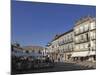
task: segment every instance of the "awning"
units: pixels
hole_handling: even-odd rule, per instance
[[[96,51],[90,51],[88,56],[95,55],[96,55]]]
[[[83,51],[81,52],[73,52],[71,57],[84,57],[94,55],[96,55],[96,51]]]
[[[73,52],[71,57],[84,57],[88,56],[89,52],[90,51],[83,51],[81,52]]]

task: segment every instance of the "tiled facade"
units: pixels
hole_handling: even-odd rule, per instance
[[[85,17],[81,19],[76,22],[74,28],[71,30],[60,35],[58,35],[51,41],[47,47],[48,52],[49,56],[57,62],[66,62],[73,59],[74,60],[79,60],[77,59],[81,60],[85,59],[90,60],[91,57],[91,59],[94,58],[95,60],[96,42],[95,44],[96,40],[96,22],[95,18],[89,17],[90,16],[86,17]]]

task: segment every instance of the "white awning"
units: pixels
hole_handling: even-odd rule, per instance
[[[71,57],[84,57],[94,55],[96,55],[96,51],[83,51],[81,52],[73,52]]]
[[[96,55],[96,51],[90,51],[88,56],[92,55]]]
[[[84,57],[88,56],[89,52],[90,51],[83,51],[81,52],[73,52],[71,57]]]

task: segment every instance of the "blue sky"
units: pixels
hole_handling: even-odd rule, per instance
[[[74,25],[75,21],[82,17],[89,15],[95,17],[96,11],[95,13],[96,8],[95,6],[91,6],[77,5],[62,4],[46,3],[30,2],[16,1],[12,1],[11,11],[13,12],[11,13],[12,19],[12,29],[11,33],[12,33],[11,37],[12,37],[11,41],[16,41],[20,43],[22,45],[36,45],[45,46],[48,42],[52,40],[53,37],[57,34],[59,34],[67,31],[71,29]]]

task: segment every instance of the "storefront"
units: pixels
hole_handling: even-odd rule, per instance
[[[89,61],[96,61],[96,51],[90,51],[88,57],[89,55]]]
[[[80,52],[73,52],[71,58],[72,56],[73,61],[94,61],[96,59],[95,56],[95,54],[96,56],[95,51],[82,51]]]

